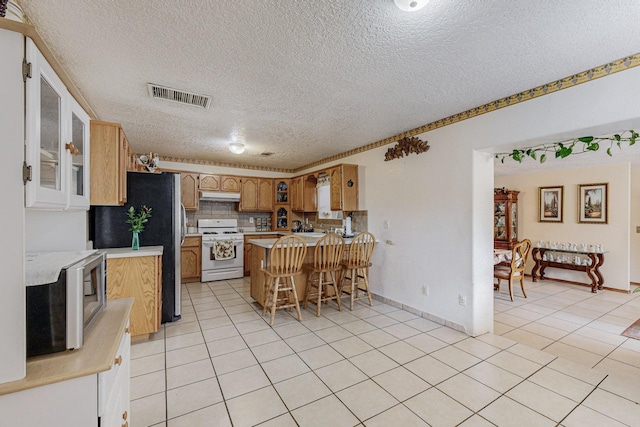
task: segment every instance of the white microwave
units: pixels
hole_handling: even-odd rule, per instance
[[[31,283],[27,282],[26,295],[26,325],[27,357],[35,356],[80,348],[83,344],[85,331],[93,324],[106,306],[106,257],[104,253],[98,252],[85,257],[70,264],[61,266],[56,280],[48,283]],[[55,259],[65,259],[66,253],[53,253],[49,254],[35,254],[33,264],[46,265],[49,269],[58,270],[55,266]],[[27,268],[38,269],[34,266],[30,266],[28,257]]]

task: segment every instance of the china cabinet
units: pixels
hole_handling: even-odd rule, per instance
[[[518,227],[517,202],[519,191],[514,191],[501,188],[496,188],[494,191],[494,247],[498,249],[512,249],[514,245],[518,243]]]
[[[31,71],[26,74],[26,124],[25,129],[27,170],[31,170],[26,185],[25,207],[51,209],[72,209],[87,210],[89,206],[89,175],[90,149],[89,116],[68,92],[66,87],[31,39],[26,38],[26,62]]]

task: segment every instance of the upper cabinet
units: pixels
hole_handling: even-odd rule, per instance
[[[237,176],[218,175],[208,174],[199,174],[199,191],[211,191],[234,192],[241,192],[241,178]]]
[[[264,178],[242,177],[241,180],[241,195],[238,210],[248,212],[257,212],[261,211],[272,212],[274,207],[273,196],[273,179]]]
[[[240,177],[234,176],[228,176],[222,175],[220,181],[220,187],[221,191],[226,192],[240,192],[241,185],[241,181]]]
[[[199,176],[202,177],[203,176],[195,173],[191,173],[181,172],[181,199],[184,206],[186,210],[199,210],[199,195],[198,186]]]
[[[358,210],[358,165],[341,164],[326,171],[330,177],[330,209],[333,211],[349,211]]]
[[[129,143],[120,124],[98,121],[91,121],[91,139],[92,143],[91,156],[92,163],[99,166],[91,168],[91,205],[124,205],[127,200],[126,191],[127,187],[126,178],[127,169],[131,167],[131,159]]]
[[[290,204],[289,197],[290,179],[274,179],[275,187],[275,200],[273,217],[274,231],[288,231],[290,228]]]
[[[220,175],[203,174],[199,174],[199,191],[220,191]]]
[[[317,179],[315,175],[310,174],[308,175],[296,177],[291,179],[291,187],[290,191],[291,199],[291,209],[295,212],[317,212]]]
[[[26,79],[26,125],[25,129],[26,149],[26,162],[31,171],[30,180],[26,182],[26,207],[52,209],[89,209],[89,177],[90,147],[89,117],[68,92],[65,86],[30,38],[26,40],[26,60],[31,66],[30,77]]]

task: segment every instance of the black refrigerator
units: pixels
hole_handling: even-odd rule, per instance
[[[181,182],[179,173],[166,173],[127,172],[127,201],[124,206],[91,206],[89,218],[89,236],[96,249],[130,247],[132,242],[132,233],[129,229],[127,211],[131,205],[137,210],[144,205],[152,209],[152,214],[140,236],[140,246],[163,246],[162,265],[162,323],[177,321],[181,316],[181,249],[186,229],[186,214],[181,201]]]

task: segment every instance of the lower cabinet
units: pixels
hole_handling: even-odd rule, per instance
[[[20,381],[0,384],[0,425],[27,427],[58,426],[79,427],[118,427],[134,425],[130,419],[130,369],[131,337],[127,323],[131,300],[113,302],[91,327],[81,349],[27,359],[27,377]],[[108,359],[109,368],[104,371]],[[115,356],[113,350],[117,345]]]
[[[100,420],[99,427],[116,427],[129,426],[130,402],[130,333],[125,333],[120,344],[114,363],[109,371],[98,373],[98,413]]]
[[[280,236],[276,233],[272,234],[259,234],[255,235],[247,234],[244,235],[244,276],[250,276],[251,272],[251,260],[252,255],[251,253],[253,244],[247,242],[253,239],[265,239],[276,238]]]
[[[202,241],[201,237],[194,236],[186,237],[181,249],[181,283],[197,282],[201,280],[202,260]]]
[[[162,297],[161,293],[162,287],[162,257],[157,255],[147,256],[134,256],[118,258],[110,258],[107,249],[107,300],[113,300],[123,298],[134,297],[134,302],[130,319],[131,324],[130,328],[132,336],[146,335],[156,332],[159,328],[161,323],[162,303]]]

